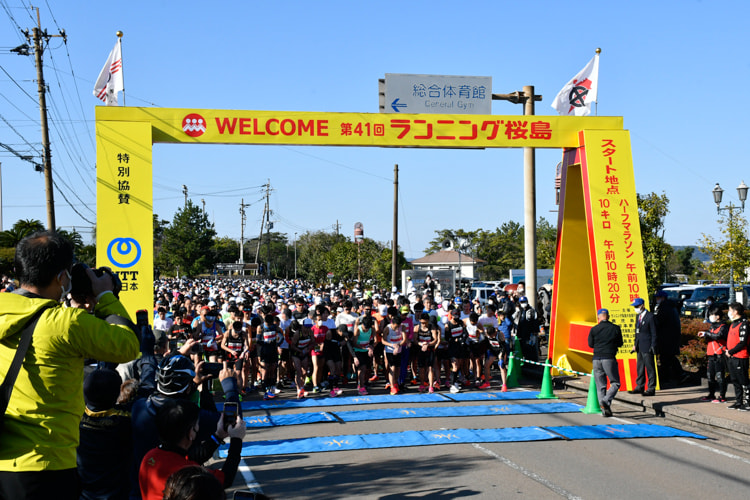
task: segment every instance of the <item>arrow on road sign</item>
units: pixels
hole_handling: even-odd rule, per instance
[[[399,103],[400,98],[396,98],[392,103],[392,107],[395,112],[400,112],[400,108],[406,108],[408,104]]]

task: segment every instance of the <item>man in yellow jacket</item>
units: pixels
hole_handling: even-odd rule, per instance
[[[52,232],[38,232],[22,240],[16,248],[15,267],[20,286],[15,292],[0,294],[0,378],[6,376],[19,343],[22,330],[39,309],[45,307],[33,332],[32,340],[15,383],[4,418],[4,426],[0,434],[0,499],[78,498],[76,463],[76,449],[79,439],[79,424],[84,408],[82,389],[85,358],[121,363],[134,359],[139,351],[139,337],[124,307],[113,293],[114,283],[108,274],[98,277],[91,270],[87,270],[93,293],[94,315],[80,308],[66,308],[58,302],[70,292],[73,248],[68,240]]]

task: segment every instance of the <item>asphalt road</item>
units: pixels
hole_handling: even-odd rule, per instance
[[[639,498],[745,498],[750,484],[750,445],[724,437],[688,428],[690,432],[705,435],[709,440],[686,438],[655,438],[466,444],[283,455],[245,458],[235,483],[237,487],[256,481],[253,485],[272,498],[295,498],[318,499],[347,498],[369,499],[536,498],[630,499]],[[340,424],[336,423],[312,424],[248,430],[246,441],[417,430],[638,423],[674,425],[661,418],[630,410],[628,406],[614,404],[615,417],[608,420],[597,414],[570,413],[390,420]],[[587,403],[580,393],[556,392],[562,401]],[[309,409],[273,410],[279,413],[309,413]],[[366,409],[391,408],[395,405],[367,405]],[[333,411],[341,407],[327,407],[320,410]],[[478,401],[461,405],[484,404]],[[528,405],[534,401],[517,401]]]

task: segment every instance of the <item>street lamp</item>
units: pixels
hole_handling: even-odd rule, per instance
[[[297,277],[297,232],[295,232],[294,235],[294,278],[296,281]]]
[[[720,206],[724,190],[720,186],[717,182],[712,192],[717,208],[717,213],[721,213],[722,210],[727,210],[729,214],[729,232],[730,242],[729,240],[730,257],[729,261],[730,267],[729,295],[728,300],[730,304],[736,301],[733,264],[732,245],[732,229],[733,213],[735,209],[740,209],[744,211],[748,191],[748,187],[743,180],[737,188],[738,196],[741,203],[741,207],[734,206],[731,202],[725,207]]]

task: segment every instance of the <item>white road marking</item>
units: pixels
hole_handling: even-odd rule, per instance
[[[707,445],[692,441],[686,438],[676,438],[678,441],[694,446],[698,447],[705,450],[710,451],[728,458],[738,460],[747,464],[750,464],[750,460],[718,449],[712,447]]]
[[[509,467],[523,474],[533,480],[548,488],[558,494],[570,500],[579,500],[581,498],[558,486],[534,472],[529,470],[505,457],[502,456],[475,443],[472,446],[484,453],[500,461]]]
[[[246,488],[253,492],[258,493],[262,493],[262,489],[260,485],[255,478],[252,472],[250,467],[246,465],[241,465],[238,467],[238,471],[241,475],[243,479],[246,484]]]

